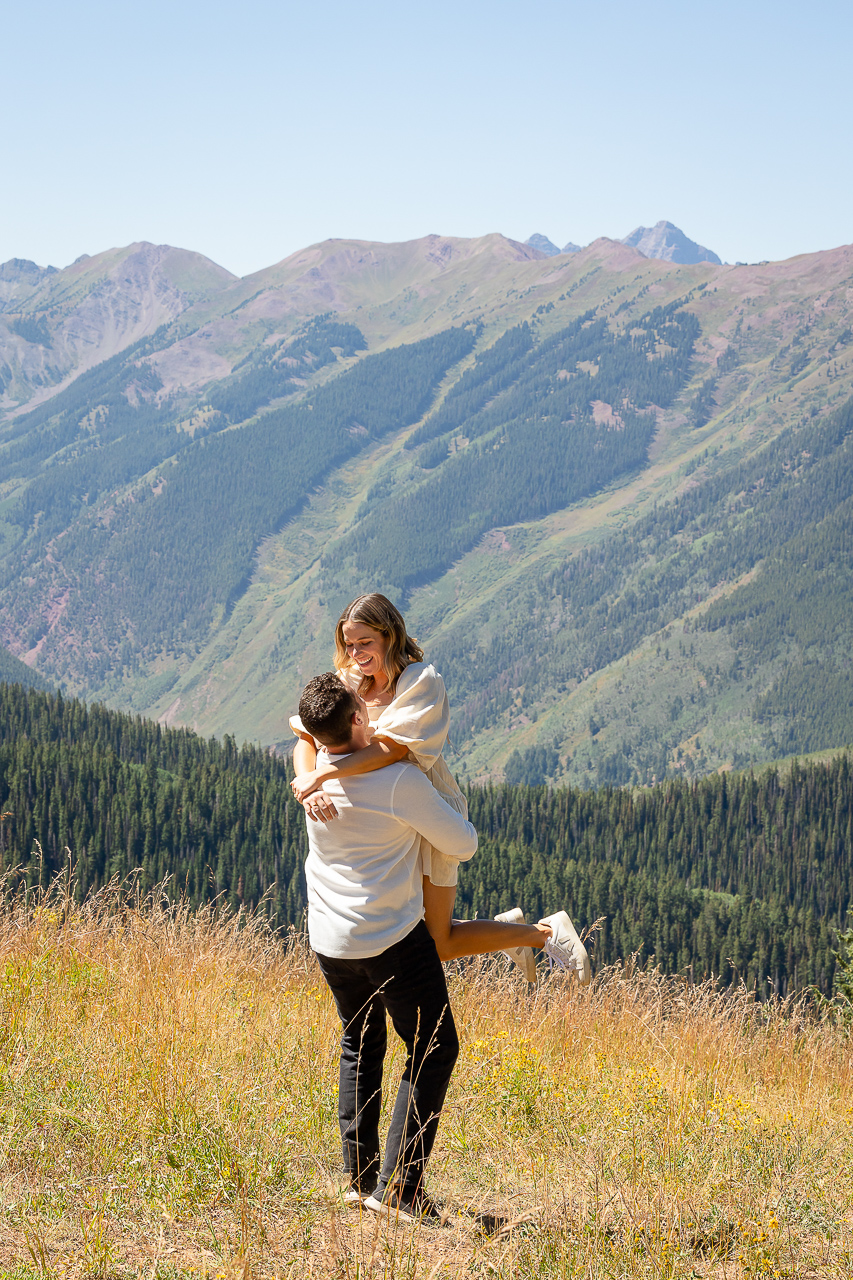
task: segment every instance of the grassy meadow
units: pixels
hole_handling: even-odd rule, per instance
[[[455,968],[450,985],[462,1046],[431,1165],[430,1190],[451,1212],[442,1229],[385,1223],[342,1203],[336,1103],[338,1025],[334,1007],[301,936],[284,945],[257,922],[189,911],[158,896],[141,903],[109,890],[77,907],[56,887],[48,894],[11,896],[0,918],[0,1277],[144,1277],[154,1280],[264,1276],[440,1280],[445,1277],[846,1277],[853,1273],[853,1062],[849,1034],[800,1005],[757,1005],[743,989],[729,994],[621,966],[599,972],[590,990],[579,990],[570,975],[546,973],[533,993],[501,957]],[[392,1036],[386,1070],[393,1080],[402,1065],[402,1045]]]

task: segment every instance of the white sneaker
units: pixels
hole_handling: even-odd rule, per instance
[[[520,968],[526,979],[530,983],[536,983],[536,970],[534,948],[526,946],[512,948],[507,948],[504,953]],[[518,924],[525,923],[523,911],[517,907],[499,914],[495,917],[496,921]]]
[[[343,1193],[343,1200],[346,1205],[362,1204],[371,1195],[375,1189],[375,1181],[370,1190],[365,1190],[361,1188],[356,1180],[351,1179]]]
[[[542,919],[539,923],[550,925],[553,932],[545,944],[544,950],[552,964],[567,970],[576,972],[581,985],[588,985],[591,980],[591,967],[587,951],[580,939],[570,918],[564,910]]]
[[[422,1190],[412,1191],[392,1184],[380,1195],[373,1193],[363,1201],[365,1208],[394,1222],[444,1227],[449,1221],[449,1215],[444,1211]]]

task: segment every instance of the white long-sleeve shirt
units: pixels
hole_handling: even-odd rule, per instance
[[[338,809],[338,817],[327,823],[307,819],[309,850],[306,866],[309,938],[312,948],[324,956],[358,959],[378,955],[404,938],[423,916],[422,874],[419,853],[421,835],[437,848],[453,848],[456,857],[467,861],[477,850],[477,834],[472,824],[443,800],[424,774],[414,765],[403,761],[363,775],[326,780],[323,789]]]

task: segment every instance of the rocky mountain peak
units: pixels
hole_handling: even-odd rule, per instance
[[[713,252],[693,241],[672,223],[662,220],[650,228],[640,226],[623,239],[622,243],[638,250],[644,257],[658,259],[678,264],[693,264],[701,262],[709,262],[720,265],[722,260]]]
[[[19,258],[13,258],[0,265],[0,311],[16,310],[20,302],[30,296],[45,281],[58,272],[53,265],[43,269],[33,261]]]
[[[13,258],[4,263],[0,264],[0,280],[10,282],[17,282],[24,281],[35,284],[46,276],[56,273],[57,269],[52,266],[41,268],[33,261],[17,258]]]
[[[528,246],[548,256],[554,256],[560,254],[561,250],[546,236],[540,233],[533,233],[524,243]]]
[[[560,248],[546,236],[540,233],[535,233],[526,240],[524,244],[548,256],[579,252],[583,247],[573,242],[569,242]]]
[[[0,311],[18,318],[0,328],[0,368],[5,371],[0,387],[0,406],[14,410],[25,404],[33,407],[56,392],[64,383],[168,323],[197,302],[203,302],[232,283],[237,277],[199,253],[142,241],[120,249],[107,250],[95,256],[83,255],[63,270],[44,269],[27,260],[14,259],[0,267]]]

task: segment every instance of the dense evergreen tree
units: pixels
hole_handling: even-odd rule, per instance
[[[303,813],[290,794],[286,761],[252,746],[237,748],[232,738],[206,741],[187,730],[162,729],[160,725],[53,695],[26,691],[17,686],[0,685],[0,813],[0,870],[19,867],[30,883],[45,884],[71,858],[78,896],[140,869],[142,890],[169,876],[194,906],[223,893],[230,906],[260,903],[276,923],[300,922],[305,905],[303,865],[306,849]]]

